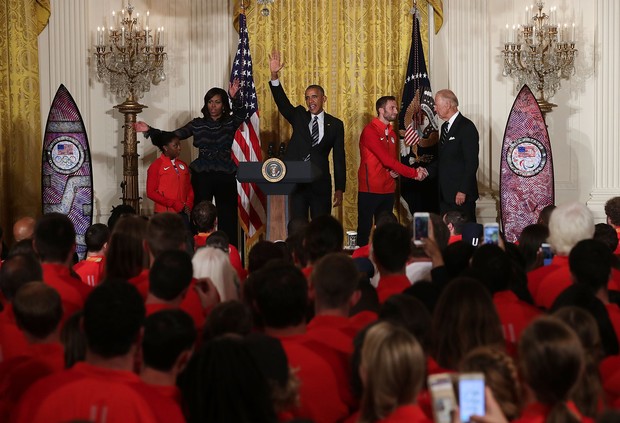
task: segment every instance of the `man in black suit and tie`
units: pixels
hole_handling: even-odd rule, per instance
[[[281,61],[279,51],[273,51],[269,57],[271,77],[270,88],[279,111],[292,126],[293,132],[284,157],[285,160],[310,161],[321,174],[310,184],[298,184],[295,190],[291,195],[291,219],[299,217],[308,219],[308,209],[312,219],[321,215],[331,214],[331,208],[341,206],[346,182],[346,170],[344,144],[344,127],[342,121],[324,111],[323,106],[327,98],[322,87],[317,85],[310,85],[305,92],[305,99],[308,110],[300,105],[295,107],[290,102],[279,81],[278,74],[284,65]],[[329,154],[333,150],[334,183],[335,189],[332,202],[332,184],[328,158]]]
[[[446,122],[442,126],[440,135],[438,160],[427,168],[431,177],[438,176],[440,208],[441,215],[448,211],[455,210],[461,212],[470,222],[476,222],[476,201],[478,197],[478,191],[476,174],[478,169],[479,135],[474,123],[462,115],[458,109],[458,99],[452,91],[445,89],[437,92],[435,98],[435,109],[439,118]]]

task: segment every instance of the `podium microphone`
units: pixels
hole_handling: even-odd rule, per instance
[[[278,158],[279,157],[283,157],[286,151],[286,144],[285,142],[281,142],[279,148]]]
[[[270,142],[272,143],[269,143],[267,153],[268,158],[272,158],[274,155],[274,150],[275,146],[274,142]]]

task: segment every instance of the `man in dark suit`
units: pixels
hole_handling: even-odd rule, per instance
[[[300,105],[295,107],[290,102],[279,81],[278,74],[284,65],[281,61],[279,51],[273,51],[269,58],[271,75],[270,88],[279,111],[292,126],[293,132],[284,157],[285,160],[310,161],[320,173],[312,183],[306,184],[298,184],[295,190],[291,195],[291,219],[299,217],[308,219],[308,209],[312,219],[321,215],[331,214],[331,208],[341,206],[346,182],[346,170],[344,146],[344,127],[342,121],[324,111],[323,106],[327,98],[322,87],[315,85],[310,85],[305,92],[306,109]],[[329,154],[333,150],[334,183],[335,189],[332,202],[332,184],[328,158]]]
[[[478,197],[477,179],[479,144],[479,134],[473,122],[462,115],[458,109],[458,99],[452,91],[445,89],[437,92],[435,98],[435,109],[439,118],[446,122],[441,126],[438,161],[427,168],[430,177],[437,176],[439,189],[440,210],[441,214],[451,210],[461,211],[468,221],[476,222],[476,201]]]

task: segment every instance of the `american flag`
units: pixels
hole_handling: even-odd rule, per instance
[[[242,10],[239,16],[239,43],[232,67],[230,78],[231,83],[237,77],[240,81],[240,87],[239,94],[247,113],[245,120],[236,132],[232,148],[235,163],[247,161],[262,161],[262,155],[259,134],[259,118],[258,101],[253,76],[252,62],[250,52],[246,17]],[[254,183],[238,183],[238,206],[240,222],[249,239],[253,239],[264,231],[266,219],[266,198],[264,194]]]
[[[417,124],[415,128],[414,127],[414,121],[412,121],[407,127],[405,131],[405,134],[404,141],[406,145],[411,146],[416,145],[420,140],[419,133],[418,135]]]
[[[435,116],[434,105],[434,100],[430,85],[420,33],[419,16],[416,8],[414,9],[412,35],[407,71],[404,84],[400,111],[399,116],[399,127],[405,130],[404,139],[404,143],[408,146],[412,146],[416,144],[420,141],[420,134],[424,133],[427,125],[432,125],[435,130],[438,129]]]

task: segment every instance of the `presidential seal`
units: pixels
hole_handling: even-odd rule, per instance
[[[286,173],[286,167],[285,163],[281,160],[277,158],[269,158],[263,163],[262,168],[262,174],[266,181],[273,183],[279,182],[285,177]]]
[[[522,137],[515,141],[508,149],[506,155],[506,160],[510,169],[516,174],[523,177],[531,177],[536,175],[542,171],[547,161],[547,152],[544,146],[539,140],[529,137]]]

